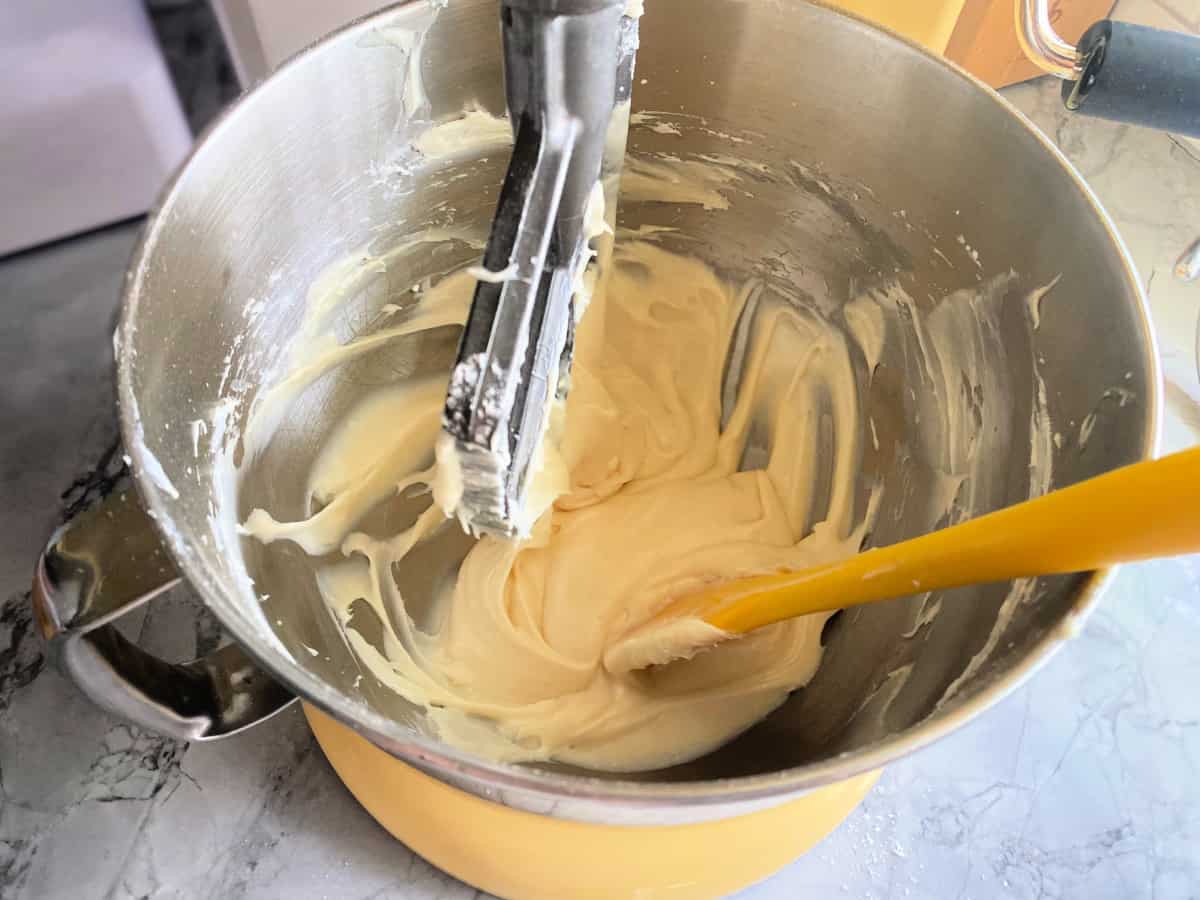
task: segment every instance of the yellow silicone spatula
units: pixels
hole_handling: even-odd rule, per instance
[[[867,551],[838,562],[799,571],[781,572],[721,583],[675,599],[659,613],[614,644],[605,655],[605,666],[612,671],[626,671],[690,656],[712,644],[791,617],[837,609],[932,590],[1039,575],[1085,571],[1119,563],[1200,551],[1200,447],[1162,458],[1133,464],[1045,495],[915,539]]]

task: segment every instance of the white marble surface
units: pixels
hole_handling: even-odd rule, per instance
[[[113,443],[108,337],[122,271],[136,232],[128,225],[0,263],[0,370],[7,375],[0,401],[0,653],[0,898],[78,898],[467,898],[477,893],[429,867],[377,827],[341,787],[294,710],[240,737],[216,744],[186,746],[145,734],[101,714],[44,664],[28,611],[27,586],[35,553],[66,507],[97,487],[96,461]],[[942,743],[891,767],[860,810],[816,850],[743,896],[750,898],[1148,898],[1180,900],[1200,895],[1200,563],[1187,558],[1123,569],[1081,634],[1023,689]],[[1060,110],[1056,85],[1045,81],[1012,89],[1007,96],[1063,147],[1112,212],[1147,282],[1168,378],[1167,448],[1193,444],[1200,419],[1196,350],[1200,284],[1184,285],[1169,276],[1175,257],[1200,231],[1200,149],[1165,135],[1071,117]],[[146,644],[182,658],[217,641],[215,629],[179,598],[131,623]],[[1179,28],[1200,25],[1200,8],[1185,13],[1146,0],[1122,6],[1123,17]]]

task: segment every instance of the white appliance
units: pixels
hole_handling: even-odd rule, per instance
[[[12,0],[0,3],[0,53],[5,75],[0,80],[0,256],[146,212],[165,181],[187,153],[193,140],[141,0]]]

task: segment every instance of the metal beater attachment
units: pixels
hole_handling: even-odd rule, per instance
[[[624,15],[624,0],[504,0],[501,11],[507,102],[516,141],[483,259],[486,272],[477,285],[447,393],[439,463],[457,467],[457,515],[470,530],[508,537],[525,536],[532,524],[525,508],[527,487],[553,404],[567,393],[576,318],[573,295],[583,269],[591,259],[585,222],[590,197],[597,189],[608,136],[608,153],[623,156],[628,116],[613,111],[629,100],[637,38],[637,17]],[[452,441],[451,459],[446,459],[447,438]]]

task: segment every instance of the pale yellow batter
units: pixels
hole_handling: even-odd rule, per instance
[[[426,708],[442,739],[490,757],[511,760],[558,760],[615,772],[653,768],[698,757],[758,721],[815,674],[824,615],[783,623],[684,661],[649,671],[617,673],[604,667],[605,648],[676,595],[707,580],[807,565],[855,553],[872,518],[871,504],[857,503],[861,424],[855,375],[847,336],[819,316],[780,303],[759,305],[735,401],[722,395],[732,337],[750,292],[726,284],[704,264],[641,241],[620,243],[607,287],[595,297],[579,332],[571,393],[540,477],[550,506],[520,546],[486,537],[471,548],[455,581],[442,586],[422,632],[408,613],[431,599],[401,596],[394,574],[424,538],[453,524],[432,501],[410,529],[373,537],[356,529],[370,509],[415,486],[443,485],[433,454],[446,382],[437,378],[379,390],[367,396],[323,449],[308,482],[313,516],[297,523],[277,523],[266,511],[254,510],[243,529],[264,542],[291,539],[315,557],[340,549],[342,559],[316,566],[322,593],[359,657],[379,680]],[[464,273],[447,278],[425,295],[415,326],[465,314],[474,282]],[[372,606],[383,628],[382,642],[370,642],[349,625],[351,607],[360,597]],[[818,495],[818,434],[832,438],[830,491]]]
[[[502,760],[558,760],[616,772],[652,768],[697,757],[756,723],[817,671],[823,616],[783,623],[667,666],[629,673],[619,640],[673,597],[709,580],[804,566],[853,554],[874,524],[880,490],[860,464],[867,444],[877,472],[881,452],[920,467],[933,489],[889,500],[889,513],[926,529],[995,507],[995,481],[986,461],[1005,455],[1014,434],[1030,435],[1030,495],[1047,490],[1053,448],[1044,390],[1032,352],[1003,338],[1000,322],[1017,273],[1005,272],[919,304],[896,282],[872,287],[842,306],[788,302],[769,280],[732,286],[698,260],[668,252],[654,241],[676,237],[672,226],[653,225],[621,236],[607,280],[580,322],[571,394],[552,419],[531,506],[543,512],[521,546],[486,538],[470,546],[460,567],[445,570],[439,548],[454,544],[456,479],[451,456],[435,452],[446,384],[443,376],[370,388],[325,442],[307,478],[306,519],[279,523],[268,510],[253,509],[240,530],[261,541],[291,540],[311,557],[319,592],[366,673],[427,710],[428,720],[445,742]],[[449,226],[414,233],[382,255],[363,250],[330,267],[311,288],[306,312],[282,365],[254,400],[240,438],[241,462],[222,456],[232,484],[290,423],[308,420],[307,391],[328,375],[412,334],[464,322],[475,282],[467,268],[421,288],[419,302],[380,306],[367,332],[347,341],[338,335],[338,317],[373,278],[405,270],[404,258],[452,245],[483,250],[480,230]],[[741,168],[729,161],[650,154],[625,160],[621,202],[686,205],[720,214],[735,192],[752,189]],[[470,110],[424,135],[416,148],[430,166],[446,153],[465,154],[507,143],[507,121]],[[913,411],[898,442],[859,407],[880,364],[905,383]],[[1005,601],[987,645],[970,661],[968,673],[984,661],[1032,582],[1020,582]],[[1027,422],[1016,419],[1012,373],[1027,365],[1035,372]],[[668,658],[671,648],[640,647],[640,659]],[[408,520],[393,514],[398,496],[407,497]],[[214,446],[228,423],[213,418]],[[604,183],[611,211],[617,183]]]

